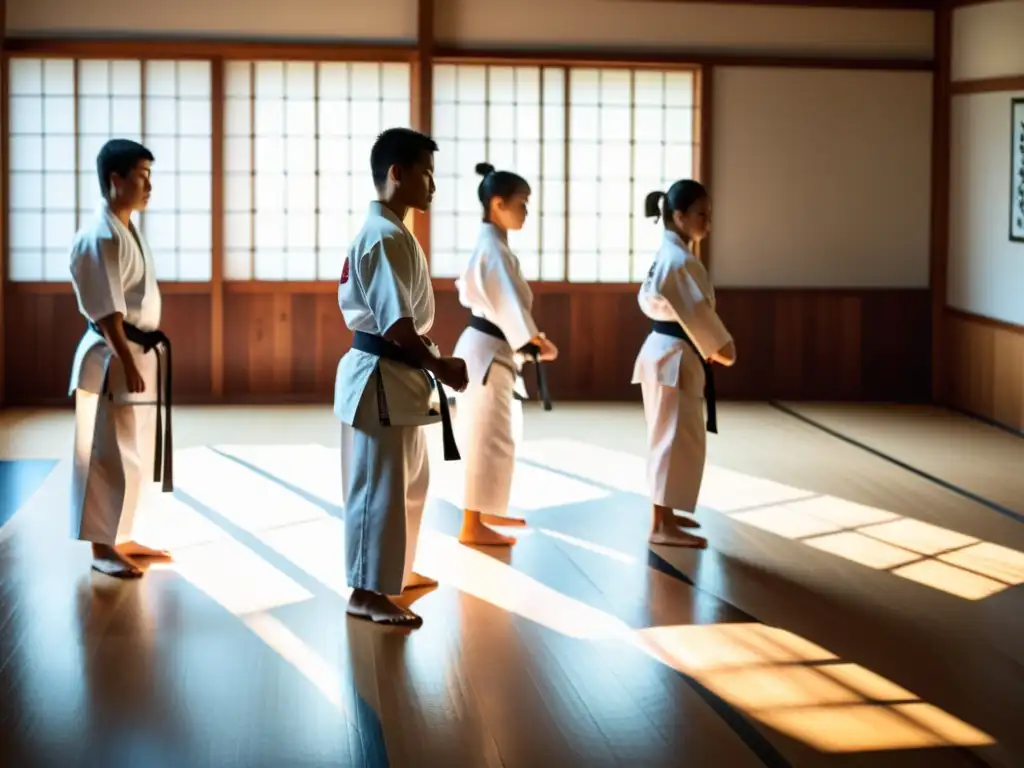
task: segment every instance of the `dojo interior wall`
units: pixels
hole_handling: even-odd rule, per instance
[[[579,50],[581,59],[647,48],[667,55],[711,56],[706,95],[711,118],[706,178],[714,195],[716,233],[709,242],[722,313],[737,336],[743,362],[721,377],[720,391],[727,397],[926,401],[930,395],[929,223],[933,32],[933,12],[603,0],[526,1],[512,7],[489,0],[437,0],[433,18],[437,56],[528,55],[530,51]],[[165,286],[165,325],[174,338],[177,393],[181,402],[326,402],[332,396],[335,364],[349,342],[336,307],[334,283],[215,282]],[[109,0],[13,0],[6,9],[9,36],[60,41],[72,56],[76,39],[153,38],[221,41],[326,38],[342,43],[415,44],[419,27],[416,0],[380,0],[370,9],[354,0],[295,0],[285,13],[268,0],[120,4]],[[538,285],[537,315],[564,352],[552,375],[553,394],[563,399],[636,399],[639,395],[629,382],[632,362],[647,327],[635,303],[635,285],[560,283]],[[66,404],[67,373],[82,324],[68,285],[6,282],[4,289],[6,404]],[[436,338],[443,346],[453,344],[466,319],[448,280],[438,280]]]
[[[946,328],[950,353],[945,367],[946,398],[951,404],[1019,430],[1024,429],[1024,243],[1009,239],[1010,181],[1010,99],[1024,97],[1024,1],[984,3],[957,8],[953,15],[949,215]]]

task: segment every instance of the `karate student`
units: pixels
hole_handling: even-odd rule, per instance
[[[699,548],[707,547],[707,540],[682,530],[700,526],[692,517],[677,518],[674,509],[691,515],[695,513],[705,463],[706,447],[704,404],[708,407],[707,431],[717,432],[712,363],[732,366],[736,358],[735,343],[716,312],[714,290],[705,267],[691,249],[709,233],[711,206],[706,189],[695,180],[676,181],[666,193],[652,192],[645,200],[646,216],[664,218],[664,238],[638,296],[641,310],[655,323],[636,360],[632,383],[641,383],[648,434],[648,481],[653,503],[653,522],[649,543]]]
[[[523,178],[509,171],[496,171],[492,165],[483,162],[475,167],[482,177],[477,193],[484,211],[479,238],[466,269],[456,283],[461,304],[471,310],[470,323],[459,338],[453,353],[466,361],[469,379],[465,394],[459,398],[458,429],[464,467],[464,515],[459,540],[466,545],[511,546],[516,540],[495,531],[487,525],[526,525],[523,519],[507,517],[517,441],[522,431],[522,406],[517,396],[526,397],[520,376],[524,349],[533,344],[540,360],[555,360],[558,349],[539,331],[531,314],[533,295],[522,275],[519,262],[508,246],[508,230],[521,230],[526,220],[530,186]]]
[[[93,219],[76,234],[70,253],[70,273],[80,312],[89,321],[73,362],[69,393],[75,395],[75,439],[70,516],[72,537],[92,543],[93,569],[117,578],[136,578],[142,575],[135,558],[166,557],[168,553],[139,544],[131,538],[136,512],[162,474],[166,490],[170,490],[170,344],[159,330],[162,303],[151,250],[130,219],[133,212],[145,210],[151,193],[151,167],[154,157],[148,149],[132,140],[114,139],[104,144],[96,159],[102,199]],[[161,416],[168,417],[165,434]]]
[[[445,459],[459,458],[451,434],[447,397],[441,383],[462,391],[466,383],[466,366],[460,359],[439,356],[436,346],[425,336],[434,321],[434,298],[427,263],[419,243],[403,223],[409,209],[427,211],[435,190],[433,154],[438,146],[426,135],[398,127],[382,132],[371,150],[370,165],[378,199],[370,203],[367,219],[350,247],[339,283],[339,303],[346,325],[354,334],[352,349],[341,358],[336,375],[335,412],[342,424],[341,452],[348,584],[353,590],[347,611],[351,615],[383,624],[418,627],[423,619],[390,599],[408,589],[437,583],[412,571],[429,481],[428,457],[423,426],[441,420],[445,427]],[[432,403],[433,384],[428,372],[436,379],[437,401]]]

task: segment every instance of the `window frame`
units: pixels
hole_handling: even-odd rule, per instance
[[[5,41],[2,54],[5,73],[0,86],[3,159],[7,157],[9,138],[9,60],[18,58],[127,59],[141,60],[209,60],[212,78],[211,89],[211,280],[202,282],[173,281],[162,284],[164,294],[261,293],[335,292],[334,280],[298,281],[224,281],[224,89],[225,63],[236,60],[407,63],[411,66],[410,90],[411,124],[429,132],[433,117],[432,69],[435,64],[461,65],[563,67],[568,75],[573,67],[632,70],[684,71],[694,73],[693,120],[693,177],[700,181],[710,178],[710,110],[713,64],[695,56],[601,52],[472,51],[413,43],[377,44],[286,43],[219,40],[97,40],[14,38]],[[0,244],[0,285],[18,292],[41,293],[69,293],[70,284],[9,281],[9,170],[5,161],[0,182],[3,186],[2,237]],[[540,292],[610,292],[635,291],[636,283],[564,281],[531,281]],[[415,229],[430,263],[430,216],[415,216]],[[437,290],[454,290],[453,278],[431,278]],[[707,241],[699,248],[706,261],[710,258]],[[566,132],[570,104],[566,76]],[[215,323],[219,325],[220,306],[214,312]],[[566,199],[571,198],[566,181]]]
[[[704,148],[710,146],[710,98],[712,79],[712,68],[691,59],[668,56],[613,55],[607,52],[587,53],[580,51],[559,54],[506,51],[485,52],[438,48],[430,61],[431,68],[438,65],[561,68],[564,74],[565,177],[564,279],[557,281],[531,279],[530,283],[536,292],[629,292],[637,289],[638,282],[570,281],[569,276],[569,231],[568,220],[571,203],[569,154],[571,98],[571,73],[573,69],[612,69],[633,71],[684,72],[692,74],[694,79],[692,124],[693,178],[705,184],[710,175],[710,155]],[[454,290],[454,278],[431,277],[436,287]],[[696,246],[695,252],[708,264],[710,257],[709,244],[705,241]],[[429,241],[422,243],[429,264],[431,258]],[[429,98],[431,123],[433,116],[433,93]]]
[[[80,130],[80,104],[82,95],[79,71],[82,61],[130,61],[139,65],[139,96],[141,141],[146,139],[146,71],[148,62],[208,62],[210,69],[211,104],[210,139],[210,189],[211,197],[210,220],[210,280],[194,280],[166,279],[160,285],[170,287],[170,293],[192,293],[196,287],[208,284],[213,280],[215,243],[213,238],[217,231],[212,196],[216,183],[216,127],[212,112],[212,98],[218,69],[216,61],[205,57],[179,55],[173,46],[162,49],[159,55],[139,55],[151,53],[145,47],[131,53],[117,43],[98,45],[81,45],[71,41],[60,41],[54,46],[23,40],[16,40],[5,43],[3,54],[3,80],[0,91],[4,103],[0,127],[3,131],[3,203],[2,217],[3,251],[0,267],[4,285],[42,287],[41,292],[53,292],[44,286],[65,286],[65,281],[45,279],[41,281],[13,281],[9,280],[10,258],[10,190],[11,170],[8,162],[10,145],[10,63],[16,60],[71,60],[73,90],[71,96],[74,111],[75,181],[75,209],[76,229],[81,225],[81,215],[88,207],[82,199],[80,178],[84,169],[93,166],[89,159],[84,166],[79,152],[83,134]]]
[[[225,224],[224,193],[224,84],[226,63],[232,61],[271,61],[407,63],[414,69],[410,80],[411,118],[415,122],[419,83],[415,75],[419,59],[417,46],[412,44],[376,45],[315,43],[271,43],[217,40],[89,40],[34,38],[13,38],[3,42],[3,76],[0,83],[0,124],[3,162],[0,183],[3,191],[2,222],[2,241],[0,245],[0,286],[11,291],[30,293],[67,293],[71,291],[70,281],[13,281],[9,279],[10,187],[9,150],[10,100],[9,63],[15,59],[134,60],[143,64],[147,61],[208,61],[211,68],[211,207],[211,276],[209,281],[167,281],[160,283],[163,294],[217,294],[222,293],[224,280]],[[296,287],[334,285],[334,281],[293,281]],[[237,281],[240,286],[251,282],[274,291],[277,281]],[[74,96],[77,110],[78,86],[76,77]],[[76,205],[80,204],[76,187]]]

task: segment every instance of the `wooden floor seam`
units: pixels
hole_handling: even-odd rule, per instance
[[[1018,522],[1024,523],[1024,514],[1014,510],[948,481],[938,476],[915,467],[885,452],[867,445],[862,442],[828,426],[777,401],[772,400],[767,403],[779,411],[816,429],[832,437],[864,451],[949,491],[961,496]]]

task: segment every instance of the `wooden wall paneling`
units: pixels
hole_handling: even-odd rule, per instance
[[[796,398],[806,382],[804,355],[804,337],[807,330],[805,322],[806,304],[798,296],[788,301],[773,301],[771,307],[766,307],[767,313],[761,317],[765,320],[771,318],[772,337],[760,343],[767,343],[773,351],[771,368],[766,371],[770,376],[773,387],[781,398]],[[742,337],[736,337],[737,355],[737,366],[739,362],[739,350],[753,345]],[[724,306],[728,297],[727,293],[721,300]],[[730,323],[726,320],[727,328]]]
[[[412,66],[411,122],[413,128],[429,135],[432,131],[433,73],[435,41],[434,33],[435,17],[435,0],[417,0],[417,54]],[[430,218],[429,213],[415,211],[413,221],[413,233],[423,248],[429,264],[430,256]]]
[[[231,350],[232,359],[226,369],[226,395],[278,394],[277,383],[280,378],[280,366],[275,365],[275,350],[277,339],[284,334],[278,334],[275,327],[278,321],[288,322],[289,318],[287,311],[279,319],[276,310],[285,308],[278,303],[278,295],[268,292],[248,294],[227,294],[225,304],[225,348]],[[283,294],[283,299],[290,299],[290,294]]]
[[[722,289],[719,293],[719,312],[736,339],[738,354],[737,366],[715,372],[720,395],[727,398],[746,399],[779,398],[813,400],[872,400],[922,402],[929,400],[929,294],[927,290],[770,290]]]
[[[564,360],[557,361],[547,367],[549,389],[553,397],[564,397],[573,390],[573,370],[568,356],[573,345],[570,335],[571,311],[571,297],[568,293],[540,293],[536,296],[533,311],[536,322],[559,348],[561,356]],[[526,370],[524,378],[528,391],[536,397],[535,374]]]
[[[714,67],[707,65],[701,67],[696,77],[697,85],[696,89],[693,134],[697,138],[695,144],[694,172],[697,180],[707,187],[710,195],[714,198],[712,159]],[[697,252],[709,273],[713,275],[712,268],[713,225],[708,237],[697,245]]]
[[[573,399],[639,400],[640,390],[631,383],[634,361],[641,345],[650,328],[649,320],[640,312],[634,289],[628,292],[602,293],[571,293],[566,295],[569,321],[559,355],[564,355],[569,387],[566,396]]]
[[[210,401],[212,390],[211,296],[207,293],[170,293],[163,295],[161,327],[173,343],[174,397],[176,402],[190,403]],[[69,374],[72,359],[70,355],[63,359]],[[77,325],[80,334],[84,321],[79,317]]]
[[[1013,331],[1005,329],[996,329],[992,331],[994,339],[993,346],[994,362],[991,419],[1020,431],[1024,431],[1024,332],[1020,329]]]
[[[224,298],[224,394],[226,400],[233,400],[238,396],[248,392],[249,360],[248,330],[250,302],[246,301],[247,296],[226,291]]]
[[[724,398],[745,399],[875,400],[923,402],[929,400],[929,296],[927,290],[796,290],[724,289],[719,292],[720,313],[736,337],[740,357],[736,367],[718,371],[719,392]],[[224,399],[239,403],[332,402],[336,363],[352,341],[338,314],[333,285],[226,283],[224,299]],[[634,286],[537,285],[536,317],[562,350],[559,360],[549,368],[552,395],[561,400],[639,400],[639,391],[631,383],[633,363],[650,325],[637,306]],[[19,284],[6,305],[10,403],[21,405],[71,404],[66,394],[71,360],[83,326],[73,294],[66,286],[27,289]],[[214,402],[210,328],[212,308],[209,288],[169,286],[164,298],[165,329],[175,341],[176,398],[180,402]],[[468,320],[450,281],[437,281],[435,325],[430,336],[449,354]],[[1001,375],[1002,387],[1012,391],[1011,379]],[[526,382],[532,392],[534,385],[528,371]]]
[[[949,376],[946,319],[947,281],[949,240],[951,101],[952,12],[948,2],[942,2],[934,15],[934,43],[935,71],[933,79],[932,172],[932,195],[930,217],[930,264],[932,369],[931,374],[931,391],[933,401],[939,402]]]
[[[822,389],[827,392],[834,392],[838,400],[857,400],[862,394],[864,351],[863,342],[865,330],[863,326],[865,318],[862,309],[864,303],[860,297],[847,295],[833,296],[819,294],[813,298],[812,311],[809,318],[811,329],[805,351],[808,360],[827,360],[830,364],[814,372],[819,377]],[[860,350],[860,354],[847,353],[846,350]],[[841,353],[833,358],[838,349]]]
[[[946,319],[949,329],[949,354],[953,362],[943,395],[947,404],[1018,431],[1024,431],[1024,327],[1010,325],[949,308]]]
[[[931,339],[933,320],[930,315],[931,295],[929,291],[896,290],[869,292],[861,300],[862,322],[861,356],[869,364],[864,367],[860,390],[864,399],[875,401],[926,402],[931,400],[931,366],[932,356]]]
[[[66,401],[70,404],[67,394],[73,357],[78,342],[84,330],[85,323],[78,311],[75,296],[72,292],[35,294],[12,289],[5,304],[4,330],[6,339],[7,383],[8,405],[31,403],[38,398],[57,403]]]
[[[713,0],[714,4],[733,5],[774,6],[794,6],[816,8],[844,8],[898,10],[932,10],[941,0]],[[672,3],[691,3],[695,0],[654,0],[652,2]],[[992,2],[996,0],[959,0],[959,4],[966,4],[982,2]],[[618,2],[651,2],[652,0],[614,0]]]
[[[270,342],[260,346],[261,351],[269,354],[270,364],[273,375],[273,391],[278,394],[286,394],[292,391],[292,365],[294,361],[293,350],[293,335],[292,330],[296,325],[293,314],[293,308],[299,296],[274,293],[271,297],[269,332],[264,337],[264,341]]]
[[[315,367],[316,373],[316,392],[326,392],[329,400],[333,401],[335,378],[339,360],[351,345],[352,335],[342,320],[335,292],[327,294],[319,294],[315,295],[316,311]]]
[[[41,290],[36,285],[11,284],[12,289],[5,307],[3,327],[6,336],[8,405],[26,405],[69,406],[73,403],[67,393],[74,354],[86,324],[79,313],[75,296],[69,285],[60,284],[48,285]],[[210,316],[209,298],[204,291],[167,293],[163,297],[163,327],[174,343],[175,400],[182,403],[209,402],[211,393]]]
[[[223,168],[225,95],[224,88],[225,62],[219,58],[211,61],[211,167],[216,170],[211,174],[211,242],[210,325],[209,329],[210,339],[211,394],[214,399],[221,399],[224,394],[224,234],[225,208],[224,203],[224,173],[220,172]]]
[[[854,57],[731,53],[723,54],[681,50],[665,51],[609,49],[502,49],[471,48],[450,44],[436,46],[434,50],[435,61],[469,64],[574,66],[630,67],[647,65],[656,67],[673,66],[700,67],[731,66],[811,69],[841,69],[891,71],[932,71],[934,67],[933,59]]]
[[[1024,75],[1014,75],[1010,76],[957,81],[950,83],[949,96],[969,94],[1018,91],[1024,89]]]
[[[321,349],[322,342],[321,329],[317,322],[320,296],[291,296],[291,321],[286,329],[290,332],[289,344],[290,354],[290,390],[307,395],[317,393],[320,381],[320,367],[317,363],[326,356],[326,351]],[[341,318],[335,302],[334,313],[336,322],[341,324]]]
[[[220,58],[229,60],[314,61],[393,62],[413,62],[417,53],[416,46],[408,44],[339,44],[335,42],[251,42],[223,39],[198,39],[194,37],[177,39],[133,36],[129,38],[85,39],[70,37],[44,38],[19,37],[8,40],[5,49],[10,54],[64,58],[214,60]]]
[[[774,331],[773,326],[774,300],[770,293],[757,290],[733,290],[724,288],[716,291],[718,311],[737,343],[737,365],[730,369],[716,368],[716,388],[719,395],[726,398],[747,398],[751,396],[743,370],[769,371],[771,381],[775,379],[773,369],[776,364]]]
[[[6,0],[0,0],[0,409],[4,406],[7,398],[6,387],[6,356],[5,337],[6,319],[5,300],[8,268],[7,263],[8,244],[7,233],[7,211],[8,187],[7,158],[9,141],[8,98],[8,60],[5,49],[6,43]]]
[[[351,335],[343,325],[333,292],[306,293],[275,289],[273,285],[261,293],[250,290],[228,290],[225,299],[225,394],[229,400],[241,402],[328,402],[332,401],[337,362],[351,344]]]
[[[848,401],[859,400],[925,402],[929,399],[929,294],[927,290],[794,290],[724,289],[719,292],[719,311],[736,338],[740,357],[736,367],[716,372],[719,393],[725,398],[744,399],[781,398]],[[638,308],[633,285],[585,291],[577,286],[540,286],[535,296],[538,321],[561,348],[560,359],[549,368],[552,396],[564,400],[637,400],[640,392],[630,383],[634,359],[650,327]],[[438,290],[438,319],[432,335],[444,351],[452,348],[467,319],[452,290],[442,283]]]

